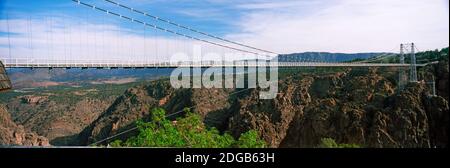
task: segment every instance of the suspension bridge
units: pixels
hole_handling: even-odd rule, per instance
[[[27,44],[16,53],[11,46],[10,32],[12,28],[7,17],[6,21],[8,34],[9,57],[2,53],[0,59],[3,63],[5,68],[89,68],[105,69],[126,68],[159,68],[194,67],[255,67],[264,66],[287,67],[411,67],[403,62],[395,63],[379,63],[357,62],[348,63],[342,62],[329,62],[322,60],[296,58],[281,62],[277,61],[278,53],[230,40],[177,23],[112,0],[105,0],[100,4],[92,4],[79,0],[72,0],[75,8],[83,8],[86,18],[79,18],[79,25],[71,25],[63,21],[59,21],[51,17],[43,21],[47,25],[45,30],[42,30],[45,37],[36,37],[36,30],[32,30],[38,26],[32,24],[31,17],[24,25],[26,29],[26,34],[22,40]],[[103,23],[100,29],[93,30],[94,35],[86,33],[92,26],[88,26],[90,16],[101,17],[102,23],[109,18],[126,23],[132,24],[133,28],[141,38],[132,40],[132,44],[126,44],[125,40],[117,35],[120,30],[109,30]],[[201,47],[203,52],[199,54],[199,58],[192,60],[171,60],[172,56],[178,53],[186,53],[186,55],[195,55],[193,49],[196,45]],[[115,10],[104,7],[105,3],[114,7]],[[212,58],[207,53],[217,53],[216,57]],[[414,66],[424,66],[427,64],[414,64]],[[79,28],[87,31],[73,30]],[[126,15],[117,11],[127,12]],[[108,37],[112,34],[114,38]],[[131,38],[137,37],[127,36]]]
[[[425,66],[431,63],[416,64],[415,44],[400,45],[400,53],[388,53],[399,56],[399,63],[372,63],[367,61],[351,62],[333,62],[317,59],[293,57],[288,57],[282,61],[278,61],[279,53],[263,49],[227,39],[154,15],[142,10],[111,0],[103,0],[101,4],[93,4],[80,0],[71,0],[74,8],[80,8],[84,14],[85,18],[69,18],[76,21],[76,25],[50,17],[37,24],[32,22],[31,16],[27,22],[20,24],[26,29],[25,34],[21,40],[26,45],[16,51],[11,46],[11,40],[13,25],[6,19],[8,50],[0,53],[0,64],[5,68],[80,68],[85,69],[89,68],[106,69],[129,68],[177,68],[182,67],[189,68],[202,67],[317,67],[395,67],[400,69],[399,84],[404,85],[407,77],[402,69],[410,68],[410,81],[417,81],[416,66]],[[105,24],[106,20],[130,24],[133,29],[119,30]],[[172,59],[171,57],[179,52],[188,55],[199,55],[197,59]],[[138,128],[134,127],[115,135],[93,143],[93,145],[102,143]],[[101,21],[100,26],[93,26],[88,23],[95,19],[91,17],[99,17]],[[405,63],[405,50],[408,50],[411,59],[410,63]],[[195,46],[201,46],[203,52],[195,53]],[[3,71],[0,82],[6,81],[6,73]],[[11,84],[7,83],[1,88],[11,88]],[[382,54],[374,59],[382,58],[388,54]],[[208,53],[219,53],[213,56],[208,55]],[[183,111],[179,111],[170,115],[175,115]],[[88,33],[91,28],[93,33]],[[42,30],[42,25],[46,26]]]

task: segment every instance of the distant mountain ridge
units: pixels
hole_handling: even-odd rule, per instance
[[[374,52],[366,53],[341,53],[319,52],[302,52],[304,53],[283,54],[276,57],[275,59],[278,59],[279,62],[306,62],[304,61],[313,62],[342,62],[349,61],[357,59],[367,59],[375,57],[382,55],[388,54],[390,54],[385,52],[379,53]]]

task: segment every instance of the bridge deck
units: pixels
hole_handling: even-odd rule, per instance
[[[7,68],[107,68],[105,69],[112,68],[110,69],[119,68],[171,68],[186,67],[184,68],[193,67],[270,67],[333,67],[409,67],[411,64],[395,64],[373,63],[326,63],[304,62],[289,62],[267,63],[257,63],[229,64],[203,64],[165,63],[154,64],[138,63],[123,63],[119,64],[103,63],[43,63],[6,63],[5,66]],[[425,66],[425,64],[419,64],[416,66]]]

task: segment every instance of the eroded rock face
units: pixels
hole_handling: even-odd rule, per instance
[[[449,135],[448,137],[449,125],[449,106],[447,101],[442,97],[428,97],[424,99],[425,109],[427,113],[429,123],[428,124],[430,129],[429,136],[430,134],[431,147],[448,147],[448,141]]]
[[[437,94],[441,96],[447,100],[448,102],[449,98],[449,60],[447,59],[445,60],[441,60],[437,66],[437,70],[436,74],[437,74],[436,84]]]
[[[23,125],[26,130],[30,130],[49,139],[50,143],[53,145],[72,145],[72,141],[76,140],[76,137],[82,130],[96,119],[103,112],[109,107],[112,102],[111,98],[100,99],[96,98],[82,97],[78,100],[69,99],[61,101],[57,101],[50,99],[46,96],[41,96],[29,95],[10,100],[7,105],[12,118],[17,124]]]
[[[340,100],[335,100],[334,98],[322,99],[305,107],[304,115],[297,115],[291,124],[288,133],[279,147],[314,147],[318,145],[321,138],[332,138],[341,143],[345,143],[358,144],[364,147],[431,147],[432,144],[441,143],[435,146],[443,147],[446,142],[444,139],[447,135],[444,130],[448,131],[448,127],[439,124],[448,123],[448,117],[442,116],[448,113],[448,106],[443,98],[427,98],[424,94],[425,83],[410,84],[404,91],[399,94],[392,95],[381,101],[382,106],[376,105],[381,103],[376,101],[367,101],[367,105],[361,105],[354,102],[347,102]],[[426,109],[426,103],[431,103],[432,101],[435,105],[433,109]],[[444,117],[437,120],[428,118],[428,115],[434,114],[434,117]],[[429,137],[434,134],[435,137]]]
[[[158,106],[164,100],[169,99],[170,95],[174,94],[174,90],[170,88],[169,84],[165,82],[152,82],[148,85],[134,87],[129,89],[121,96],[116,99],[112,105],[85,129],[81,132],[78,138],[79,142],[78,143],[83,145],[87,145],[122,131],[133,126],[134,122],[140,119],[147,117],[149,114],[151,109]]]
[[[237,137],[241,134],[251,129],[257,130],[264,140],[272,147],[277,147],[280,142],[284,139],[288,127],[295,115],[303,113],[303,107],[311,101],[311,96],[305,88],[309,88],[312,83],[313,78],[305,78],[299,81],[298,79],[289,78],[279,82],[279,94],[275,99],[269,100],[265,100],[259,99],[259,93],[257,90],[253,90],[250,95],[239,100],[239,112],[230,118],[229,129],[234,136]]]
[[[440,60],[437,64],[431,64],[426,66],[421,70],[418,73],[419,79],[423,79],[425,81],[430,83],[428,85],[429,89],[428,91],[430,95],[432,93],[431,88],[431,83],[429,82],[435,82],[435,90],[436,94],[442,97],[448,101],[449,99],[449,65],[448,59],[449,58]]]
[[[129,89],[121,96],[100,116],[79,135],[80,145],[86,145],[116,134],[134,126],[136,121],[140,119],[148,120],[151,112],[155,108],[160,107],[166,110],[167,116],[172,114],[171,119],[182,116],[185,108],[194,107],[189,109],[200,114],[204,119],[206,125],[221,129],[225,129],[230,115],[229,110],[233,101],[228,98],[229,94],[229,90],[219,89],[180,89],[176,90],[171,87],[169,81],[162,80],[160,81],[153,81],[148,84],[135,87]],[[131,133],[123,136],[124,137],[131,135]]]
[[[272,147],[277,147],[281,146],[290,147],[314,147],[323,138],[332,135],[344,135],[340,139],[360,144],[365,142],[365,132],[361,127],[362,123],[365,119],[363,106],[369,102],[382,104],[382,99],[387,96],[393,94],[392,83],[377,75],[375,70],[371,70],[370,74],[358,75],[350,73],[339,73],[331,75],[317,76],[305,76],[294,78],[289,78],[284,81],[280,81],[279,96],[273,100],[258,100],[256,93],[240,101],[240,112],[231,118],[230,123],[230,129],[236,136],[250,129],[256,129],[270,145]]]
[[[37,105],[48,100],[48,96],[38,96],[29,95],[21,97],[22,102],[29,104],[36,105]]]
[[[359,144],[364,147],[420,147],[445,146],[448,128],[444,123],[448,123],[448,105],[446,99],[435,97],[427,97],[426,83],[410,83],[401,93],[395,93],[395,85],[372,69],[368,72],[357,75],[351,72],[326,76],[293,78],[280,82],[279,96],[273,100],[258,100],[257,91],[239,101],[239,113],[231,117],[229,130],[236,136],[250,129],[256,129],[271,147],[316,147],[322,138],[333,138],[339,143]]]
[[[147,119],[151,110],[156,107],[164,107],[169,115],[178,112],[186,107],[196,107],[191,110],[200,114],[207,125],[216,127],[223,131],[227,131],[236,137],[251,129],[257,130],[263,139],[272,147],[316,147],[322,138],[333,138],[339,143],[357,144],[364,147],[446,147],[448,142],[448,118],[449,109],[447,100],[441,97],[430,97],[425,82],[411,83],[401,92],[396,91],[396,86],[391,77],[396,78],[397,74],[393,74],[389,77],[385,72],[379,72],[376,68],[363,71],[351,71],[326,75],[302,75],[298,74],[279,80],[279,92],[276,98],[271,100],[259,99],[258,89],[253,89],[238,95],[229,95],[234,91],[221,89],[173,89],[167,81],[154,81],[149,84],[131,88],[122,96],[117,99],[114,104],[85,130],[80,136],[81,144],[88,144],[109,137],[132,127],[137,119]]]
[[[422,96],[423,98],[425,84],[421,83],[407,85],[406,89],[399,94],[395,94],[384,99],[383,106],[377,106],[369,105],[364,108],[363,115],[366,120],[361,122],[362,123],[360,128],[365,132],[365,138],[367,140],[363,143],[358,143],[363,146],[368,147],[430,147],[428,133],[429,129],[427,116],[422,103]],[[355,143],[353,142],[341,141],[344,143]]]
[[[2,105],[0,105],[0,146],[5,145],[9,145],[32,146],[48,146],[50,145],[48,139],[44,137],[40,136],[35,133],[33,133],[25,131],[24,127],[20,125],[16,125],[11,119],[10,115],[7,111],[5,107]]]

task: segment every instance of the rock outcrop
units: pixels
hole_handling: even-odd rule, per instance
[[[327,137],[332,138],[341,143],[345,143],[358,144],[364,147],[431,147],[433,141],[438,141],[433,144],[441,142],[440,144],[434,146],[445,147],[446,142],[442,143],[447,136],[444,130],[448,131],[448,124],[431,126],[429,125],[436,122],[441,124],[448,121],[448,106],[445,100],[437,98],[430,98],[425,95],[425,83],[419,83],[417,84],[410,84],[405,90],[398,94],[390,95],[381,95],[371,101],[362,100],[366,101],[366,104],[357,104],[357,101],[346,102],[338,99],[339,103],[334,103],[336,99],[321,100],[315,104],[310,104],[305,111],[305,116],[296,118],[292,123],[289,129],[289,133],[280,146],[283,147],[312,147],[317,146],[321,138]],[[434,114],[435,119],[432,119],[427,116]],[[364,97],[370,97],[370,93],[366,93]],[[428,104],[436,104],[436,106],[428,106]],[[429,137],[435,133],[435,137]],[[438,119],[437,116],[444,117]]]
[[[7,104],[13,120],[18,124],[22,125],[25,129],[30,130],[49,139],[50,143],[53,145],[71,145],[76,136],[87,126],[91,123],[103,112],[109,107],[113,99],[111,98],[102,99],[85,97],[80,97],[80,99],[70,98],[64,99],[60,101],[50,96],[43,96],[29,95],[15,98]]]
[[[229,126],[229,130],[236,138],[242,133],[252,129],[257,130],[264,140],[269,143],[271,147],[277,147],[284,138],[288,127],[296,114],[301,114],[305,105],[311,102],[311,97],[306,89],[309,88],[313,80],[312,78],[305,78],[299,81],[292,78],[287,78],[287,79],[279,82],[279,95],[274,100],[263,100],[259,99],[259,94],[257,90],[253,90],[249,95],[239,100],[238,111],[235,115],[230,118]]]
[[[449,117],[450,119],[449,112],[449,108],[448,101],[447,101],[442,97],[428,97],[424,99],[425,111],[427,112],[428,122],[430,133],[429,131],[430,141],[431,147],[447,147],[448,149],[448,143],[449,137],[448,133],[449,129]]]
[[[8,76],[7,75],[4,65],[1,60],[0,62],[0,92],[8,90],[12,88],[11,82]]]
[[[110,107],[86,128],[79,134],[79,144],[87,145],[107,137],[115,134],[132,126],[134,122],[149,115],[151,108],[156,107],[161,103],[168,103],[164,101],[169,99],[165,97],[172,95],[174,91],[167,83],[161,82],[151,82],[150,84],[131,88],[126,91],[123,95],[118,97]]]
[[[93,143],[133,127],[136,121],[140,119],[147,120],[150,115],[152,108],[161,107],[165,109],[170,118],[174,119],[183,115],[183,110],[186,108],[201,114],[205,121],[206,125],[218,128],[226,128],[227,124],[227,120],[230,115],[227,110],[231,107],[232,101],[228,100],[229,91],[222,89],[173,89],[168,80],[162,80],[158,81],[153,81],[148,84],[130,88],[123,95],[116,99],[114,103],[100,116],[96,120],[80,133],[78,144],[85,145]],[[122,137],[128,137],[131,134],[127,134]]]
[[[364,147],[393,147],[397,148],[408,147],[446,147],[448,142],[448,114],[449,109],[447,100],[439,96],[429,96],[426,83],[422,82],[408,84],[404,90],[397,91],[395,80],[397,74],[383,72],[376,68],[367,70],[352,70],[324,75],[295,74],[280,80],[277,98],[270,100],[259,99],[258,89],[253,89],[237,94],[229,95],[236,91],[221,89],[173,89],[168,81],[154,81],[148,84],[130,88],[121,96],[96,120],[79,135],[80,145],[86,145],[109,137],[133,127],[136,120],[141,119],[147,120],[152,108],[159,107],[165,108],[168,114],[176,114],[170,118],[180,117],[184,113],[177,113],[190,106],[193,112],[201,114],[206,124],[231,133],[235,137],[251,129],[257,130],[262,138],[272,147],[317,147],[322,138],[333,138],[339,143],[357,144]],[[132,134],[128,133],[118,137],[124,140]]]
[[[431,64],[424,67],[424,68],[419,70],[418,73],[419,79],[421,79],[428,83],[429,90],[428,88],[429,95],[430,94],[432,94],[431,82],[434,82],[435,92],[438,95],[449,101],[449,65],[448,67],[449,63],[448,57],[445,59],[441,60],[435,64]]]
[[[48,101],[48,96],[38,96],[29,95],[21,97],[21,99],[23,102],[24,103],[30,104],[37,105],[40,103],[42,103],[46,101]]]
[[[375,69],[362,73],[353,71],[325,76],[305,76],[297,78],[290,78],[280,82],[279,96],[273,100],[259,100],[256,91],[239,101],[239,113],[231,117],[229,130],[236,136],[250,129],[256,129],[271,147],[316,147],[322,138],[333,138],[339,143],[357,144],[364,147],[445,147],[448,139],[448,123],[448,116],[449,110],[447,101],[440,97],[428,97],[425,83],[410,83],[403,91],[396,93],[394,84],[388,78],[381,75]]]
[[[448,102],[449,98],[449,60],[447,59],[446,59],[439,61],[439,62],[436,68],[436,77],[437,75],[436,84],[437,94],[441,96],[447,100]]]
[[[11,119],[10,115],[7,111],[5,107],[2,105],[0,105],[0,146],[4,145],[9,146],[9,145],[32,146],[49,146],[49,142],[47,138],[40,136],[35,133],[29,132],[25,130],[23,126],[15,124]]]

